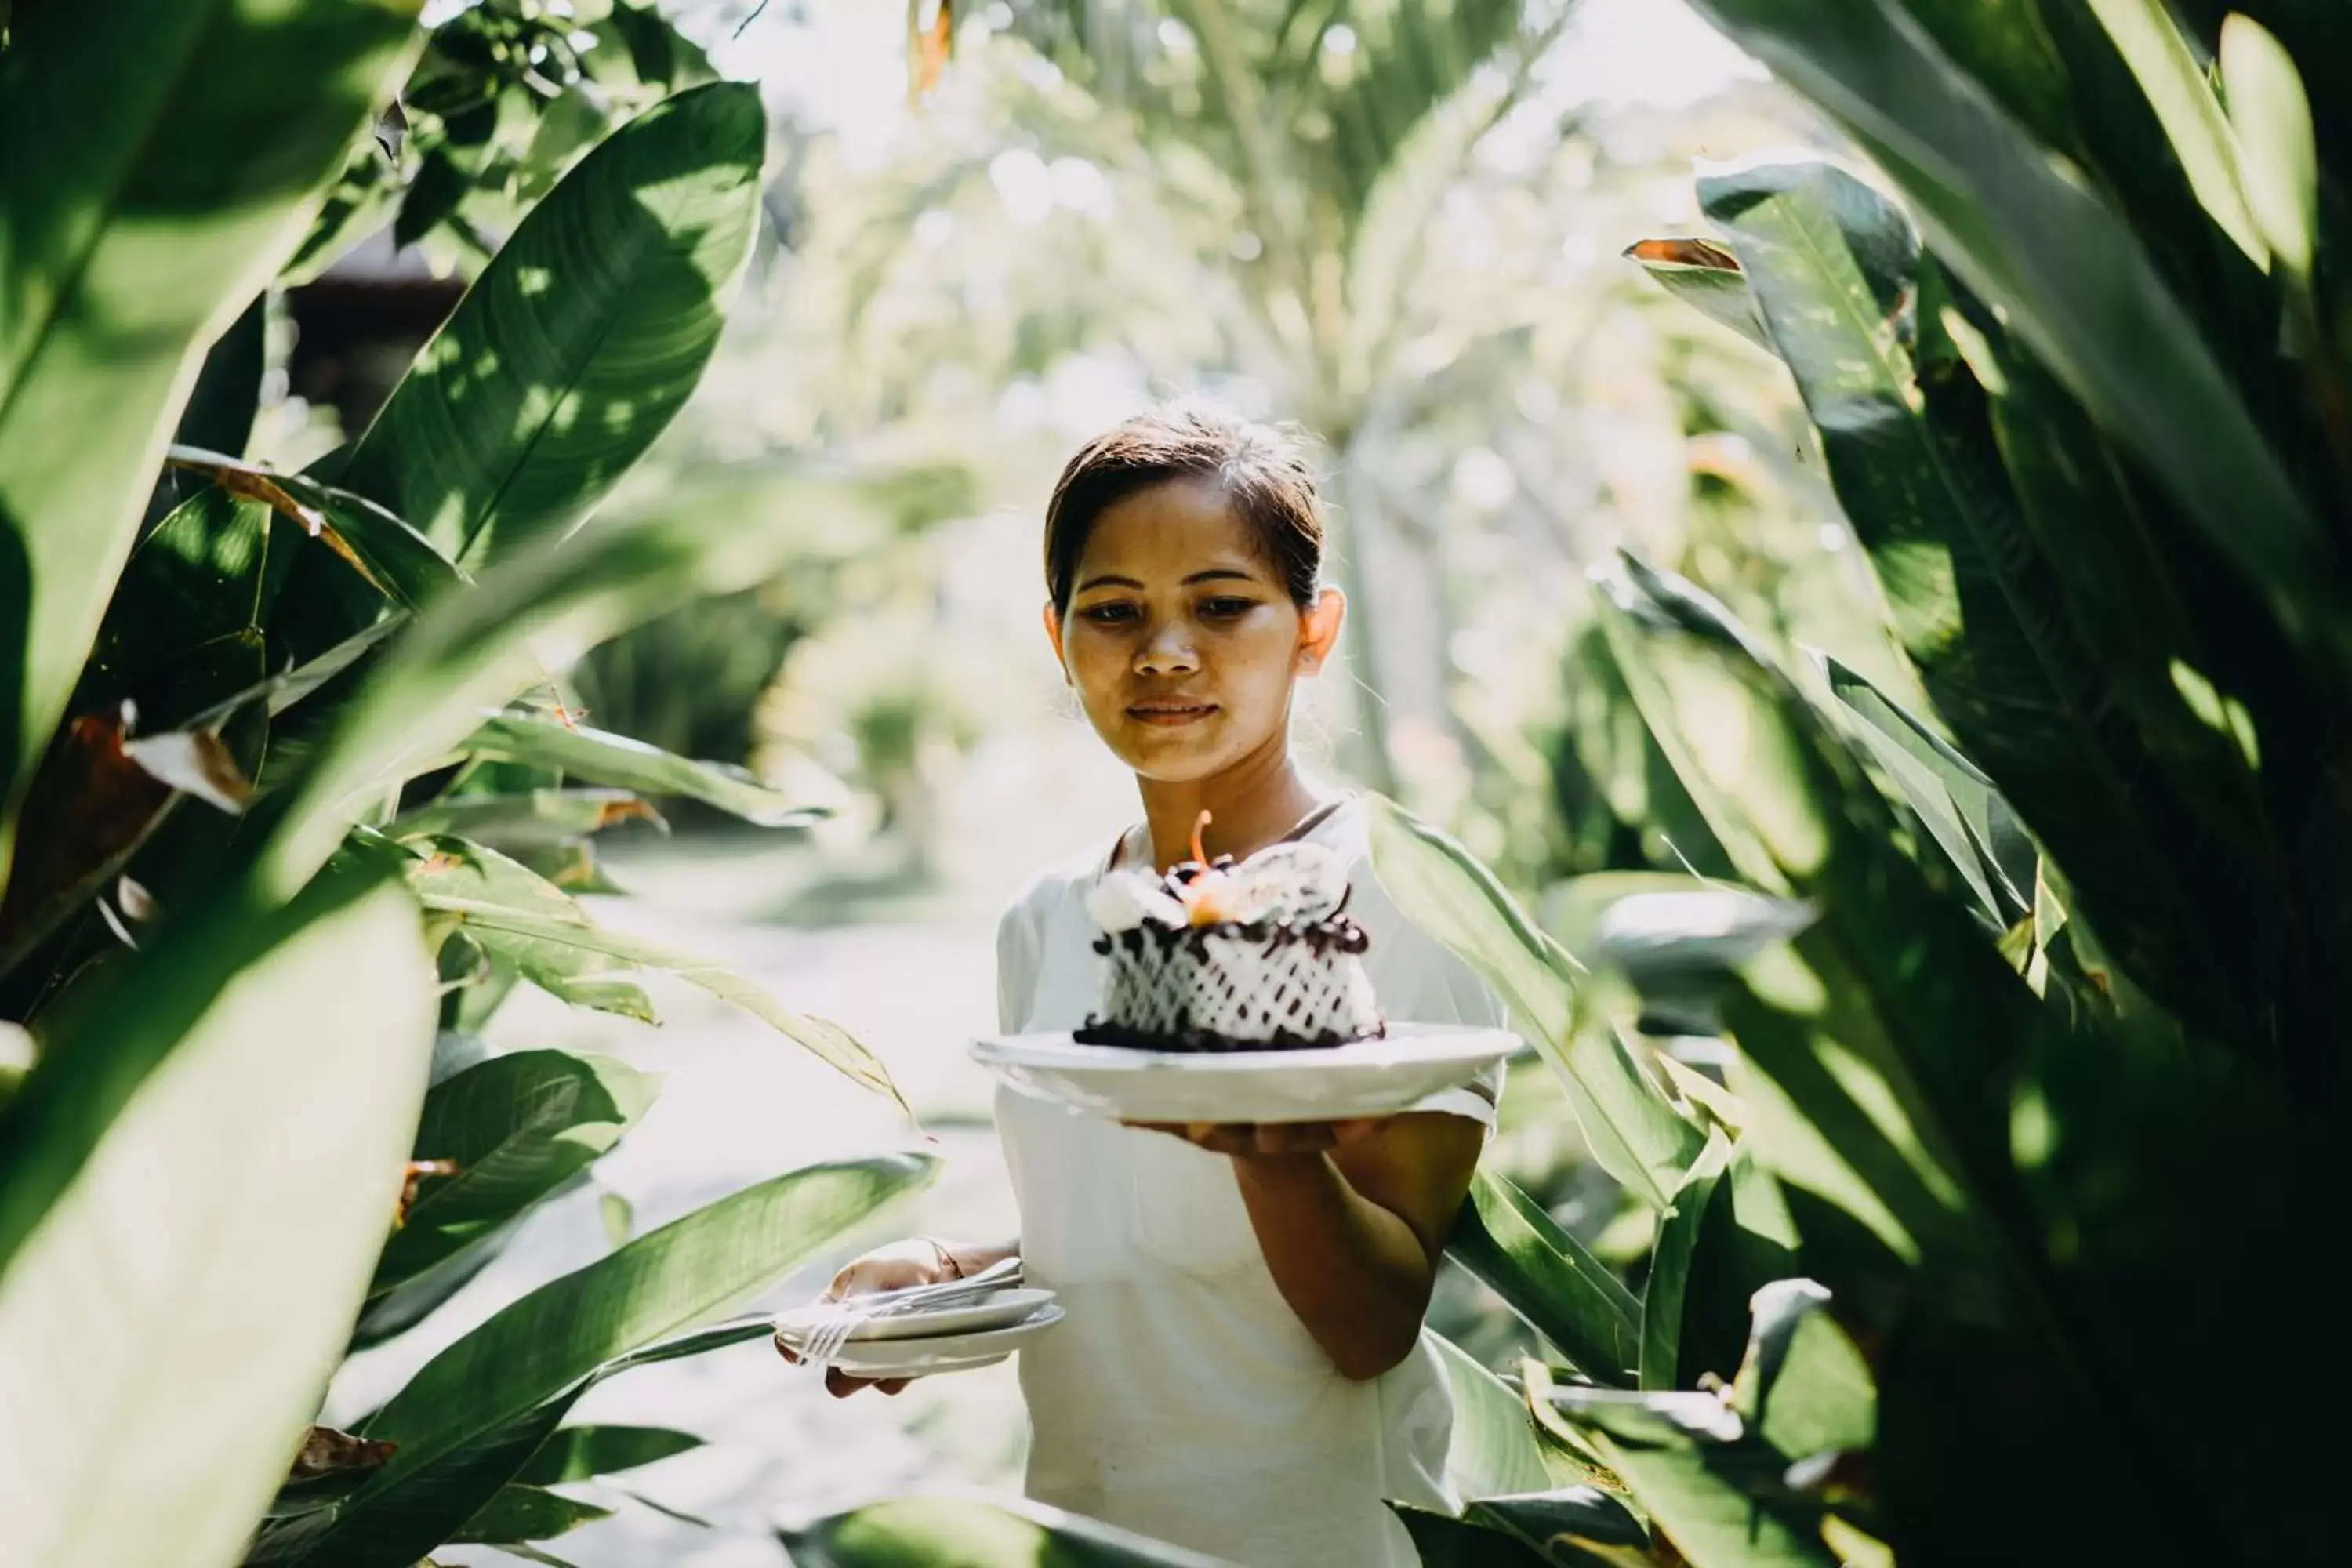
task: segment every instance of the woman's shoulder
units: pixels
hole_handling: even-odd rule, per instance
[[[1097,846],[1064,856],[1031,873],[999,912],[999,929],[1016,923],[1036,924],[1049,910],[1069,900],[1081,899],[1107,855],[1107,846]]]

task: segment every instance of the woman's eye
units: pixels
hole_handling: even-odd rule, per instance
[[[1201,607],[1202,615],[1216,618],[1231,618],[1245,614],[1255,606],[1255,601],[1244,597],[1220,596],[1203,601]]]
[[[1087,606],[1079,612],[1082,617],[1098,625],[1121,624],[1134,617],[1134,606],[1121,602],[1108,602]]]

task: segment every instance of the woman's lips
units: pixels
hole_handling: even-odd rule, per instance
[[[1195,703],[1153,703],[1132,705],[1127,710],[1129,716],[1141,722],[1162,727],[1175,727],[1197,721],[1216,711],[1215,704]]]

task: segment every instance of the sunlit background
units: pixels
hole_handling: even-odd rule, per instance
[[[1585,568],[1625,542],[1711,586],[1763,633],[1885,673],[1873,585],[1838,517],[1780,366],[1662,293],[1623,253],[1638,240],[1700,234],[1693,165],[1792,143],[1829,146],[1811,116],[1674,0],[1538,5],[1520,37],[1454,62],[1333,26],[1313,63],[1331,102],[1370,102],[1372,127],[1283,116],[1173,20],[1152,23],[1074,76],[1013,36],[1006,5],[956,5],[950,58],[910,66],[908,16],[891,4],[664,5],[721,74],[761,83],[773,126],[765,225],[719,352],[694,400],[611,506],[708,508],[796,541],[797,561],[766,587],[669,616],[593,652],[565,680],[589,722],[689,755],[740,763],[837,813],[816,830],[762,832],[680,810],[666,834],[631,824],[599,839],[620,896],[590,896],[600,920],[729,960],[794,1005],[856,1028],[888,1060],[950,1168],[905,1226],[985,1237],[1011,1231],[1012,1205],[987,1129],[987,1084],[960,1047],[992,1019],[992,918],[1034,866],[1108,838],[1131,818],[1134,792],[1067,703],[1038,626],[1041,505],[1075,444],[1158,397],[1202,391],[1317,439],[1351,625],[1345,656],[1309,693],[1301,743],[1324,776],[1384,790],[1454,829],[1530,900],[1571,873],[1688,863],[1672,826],[1687,810],[1587,632]],[[626,1478],[617,1513],[562,1540],[572,1563],[778,1564],[771,1524],[920,1485],[1016,1485],[1023,1436],[1009,1365],[838,1405],[756,1345],[639,1372],[590,1394],[579,1419],[658,1421],[711,1442]],[[652,975],[658,1029],[520,994],[490,1026],[498,1042],[605,1050],[667,1075],[662,1100],[583,1193],[546,1207],[491,1267],[423,1329],[347,1363],[326,1415],[356,1417],[499,1303],[631,1234],[782,1168],[918,1141],[893,1114],[706,995]],[[290,294],[278,326],[286,363],[251,453],[289,467],[327,451],[366,419],[482,257],[463,237],[467,210],[402,247],[382,233]],[[1648,1223],[1582,1167],[1548,1074],[1523,1073],[1494,1155],[1609,1257],[1638,1258]],[[1475,1350],[1503,1351],[1515,1331],[1467,1282],[1448,1282],[1437,1319]],[[778,1303],[812,1293],[838,1255],[787,1282]],[[507,1561],[490,1548],[457,1546],[443,1562]]]

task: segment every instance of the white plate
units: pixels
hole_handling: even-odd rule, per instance
[[[852,1342],[914,1338],[968,1333],[1018,1324],[1055,1300],[1054,1292],[1041,1289],[1013,1289],[996,1291],[975,1301],[924,1311],[910,1311],[873,1319],[854,1329],[848,1337]],[[790,1342],[796,1345],[816,1321],[830,1314],[833,1303],[814,1304],[778,1316],[775,1328]]]
[[[905,1339],[849,1341],[833,1358],[833,1364],[850,1376],[867,1379],[921,1376],[971,1369],[995,1363],[1057,1324],[1066,1313],[1059,1305],[1048,1304],[1029,1319],[1013,1325],[974,1332]]]
[[[1307,1121],[1384,1115],[1403,1110],[1429,1095],[1466,1083],[1508,1057],[1520,1043],[1510,1032],[1454,1026],[1391,1023],[1385,1037],[1320,1049],[1219,1053],[1155,1052],[1076,1043],[1067,1032],[982,1037],[971,1047],[971,1057],[1022,1089],[1097,1115],[1126,1121],[1244,1122]]]

